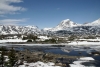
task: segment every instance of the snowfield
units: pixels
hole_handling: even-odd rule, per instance
[[[27,63],[27,61],[25,61],[24,60],[23,65],[19,65],[18,67],[62,67],[60,66],[55,66],[55,63],[52,62],[44,63],[40,61],[33,63]],[[8,56],[4,56],[5,60],[5,62],[8,62],[9,61]],[[18,63],[22,62],[20,61],[19,59]],[[1,57],[1,53],[0,55]]]
[[[76,42],[78,41],[73,41],[70,43],[65,43],[53,44],[41,44],[44,45],[100,45],[100,39],[89,39],[86,41],[80,41]],[[0,42],[1,44],[11,42],[27,42],[27,40],[17,39],[7,39],[3,40],[0,40]],[[31,45],[29,46],[36,45],[42,45],[40,44],[16,44],[19,45]],[[87,42],[89,41],[99,41],[97,42]],[[13,45],[14,45],[14,44],[13,43]]]
[[[51,62],[43,63],[45,62],[38,61],[34,63],[33,62],[31,63],[27,63],[27,61],[23,61],[23,65],[19,65],[18,67],[62,67],[60,66],[55,66],[55,63]],[[74,61],[73,64],[69,64],[70,66],[71,67],[87,67],[85,66],[80,63],[93,61],[95,60],[91,57],[82,57],[78,59],[76,60],[78,61]],[[9,62],[8,56],[4,56],[5,58],[6,63],[8,60]],[[22,62],[20,61],[19,59],[18,63]],[[1,54],[0,53],[0,55],[1,55]]]
[[[67,44],[69,45],[100,45],[100,42],[91,42],[83,41],[81,42],[73,42]]]
[[[25,66],[30,67],[62,67],[60,66],[55,66],[55,63],[50,62],[46,63],[44,63],[40,61],[33,63],[23,63],[25,64],[18,66],[21,67],[27,67]],[[91,57],[83,57],[81,58],[80,58],[76,61],[73,62],[73,64],[69,64],[70,66],[71,67],[87,67],[83,65],[80,63],[87,62],[95,60]]]
[[[26,42],[28,40],[16,39],[3,39],[5,40],[0,40],[0,43],[4,43],[11,42]]]
[[[24,63],[24,65],[20,65],[19,67],[27,67],[25,66],[30,67],[62,67],[60,66],[55,66],[55,63],[50,62],[46,63],[44,63],[40,61],[33,63]]]
[[[83,65],[80,63],[87,62],[95,60],[91,57],[83,57],[81,58],[80,58],[76,61],[73,62],[73,64],[69,64],[70,66],[71,67],[87,67]],[[92,66],[91,65],[91,67],[92,67]]]

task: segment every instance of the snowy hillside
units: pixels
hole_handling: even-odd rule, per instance
[[[90,23],[85,24],[83,25],[90,26],[100,26],[100,18]]]
[[[73,34],[77,34],[75,35],[79,34],[83,35],[84,34],[89,34],[87,35],[92,34],[100,34],[100,19],[97,20],[93,22],[84,24],[79,24],[75,23],[72,21],[68,19],[64,20],[57,26],[49,30],[50,31],[54,32],[57,31],[55,34],[58,35],[63,35],[70,34],[68,35]]]
[[[38,28],[39,27],[33,26],[20,26],[8,25],[0,25],[0,34],[23,34],[27,33],[25,34],[34,33],[38,34],[40,31]]]
[[[7,25],[0,25],[0,32],[1,36],[3,33],[4,35],[7,34],[41,34],[52,35],[56,35],[60,34],[60,35],[69,33],[84,34],[82,33],[87,34],[93,34],[91,33],[95,34],[93,33],[98,34],[100,34],[100,17],[99,19],[90,23],[82,24],[75,23],[69,19],[66,19],[62,21],[56,26],[52,28],[48,28],[40,29],[36,26],[21,26]],[[58,32],[59,31],[61,32]]]
[[[100,18],[90,23],[82,24],[75,23],[69,19],[68,19],[61,21],[62,22],[55,27],[51,29],[48,30],[53,31],[65,30],[70,31],[68,30],[73,31],[75,27],[76,30],[76,28],[80,31],[81,30],[82,31],[83,30],[88,28],[89,29],[90,28],[91,30],[94,29],[92,30],[100,28]],[[90,26],[91,26],[92,27],[90,27]],[[98,26],[98,27],[97,28],[97,26]],[[84,29],[83,28],[84,26]]]
[[[49,30],[53,31],[64,30],[65,30],[69,28],[76,27],[74,26],[79,26],[80,24],[75,23],[69,19],[65,19],[67,20],[60,21],[62,22],[55,27]]]
[[[45,28],[42,30],[46,31],[51,29],[53,28]]]

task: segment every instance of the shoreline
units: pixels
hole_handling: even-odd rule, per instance
[[[29,63],[35,62],[33,63],[40,61],[45,63],[50,62],[56,63],[55,64],[56,66],[60,66],[63,67],[61,66],[75,65],[75,64],[72,63],[75,62],[79,62],[77,64],[79,64],[81,62],[77,61],[79,58],[85,57],[87,56],[74,56],[59,54],[47,53],[39,51],[35,51],[31,52],[27,50],[23,51],[21,51],[17,52],[18,59],[21,59],[28,62]],[[13,46],[11,45],[15,46],[19,46],[17,47],[23,46],[27,47],[27,46],[31,47],[32,46],[39,46],[41,48],[42,45],[43,47],[46,46],[59,45],[66,45],[67,47],[67,44],[66,43],[56,44],[32,44],[34,43],[28,44],[30,43],[26,44],[12,44],[8,43],[10,44],[4,43],[2,44],[0,44],[1,45],[9,46],[9,45]],[[69,45],[71,44],[74,42],[70,43],[69,42],[68,46],[78,46],[76,45]],[[84,46],[89,46],[91,45],[87,45],[85,44]],[[81,46],[83,47],[83,45]],[[77,66],[79,65],[76,65]]]
[[[47,44],[49,43],[42,44],[44,43],[31,43],[23,42],[25,43],[19,42],[15,43],[15,42],[4,43],[0,43],[0,47],[2,45],[6,45],[4,46],[9,45],[17,45],[30,46],[46,46],[59,45],[63,45],[68,46],[66,45],[71,46],[71,45],[74,46],[90,46],[95,45],[93,46],[97,45],[100,46],[100,42],[89,42],[83,41],[85,42],[80,42],[76,43],[78,42],[65,43],[57,43],[59,44],[51,43]]]

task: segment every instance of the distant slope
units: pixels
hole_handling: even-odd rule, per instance
[[[85,26],[100,26],[100,18],[90,23],[87,23],[83,25]]]
[[[49,30],[52,31],[56,31],[61,30],[65,30],[69,28],[76,27],[74,26],[79,26],[80,24],[75,23],[69,19],[68,19],[61,21],[60,24],[59,24],[55,27]]]
[[[90,23],[82,24],[75,23],[69,19],[68,19],[61,21],[58,25],[52,28],[48,28],[40,29],[36,26],[21,26],[7,25],[0,25],[0,35],[4,34],[2,35],[11,34],[41,34],[46,35],[44,34],[49,35],[56,35],[60,34],[58,35],[71,34],[100,34],[100,19],[94,21]]]
[[[41,31],[37,28],[39,27],[33,26],[20,26],[8,25],[0,25],[0,34],[5,34],[3,35],[10,34],[24,34],[35,33],[37,34]]]

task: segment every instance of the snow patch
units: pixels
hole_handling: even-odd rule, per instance
[[[83,65],[80,63],[87,62],[95,60],[91,57],[81,57],[83,58],[79,58],[78,60],[73,62],[73,64],[69,64],[70,66],[71,67],[87,67]]]
[[[62,67],[60,66],[55,66],[55,63],[50,62],[46,63],[44,63],[40,61],[33,63],[24,63],[24,65],[20,65],[19,67],[26,67],[26,65],[29,67]]]
[[[0,40],[0,43],[4,43],[11,42],[27,42],[27,40],[17,39],[7,39],[3,40]]]

